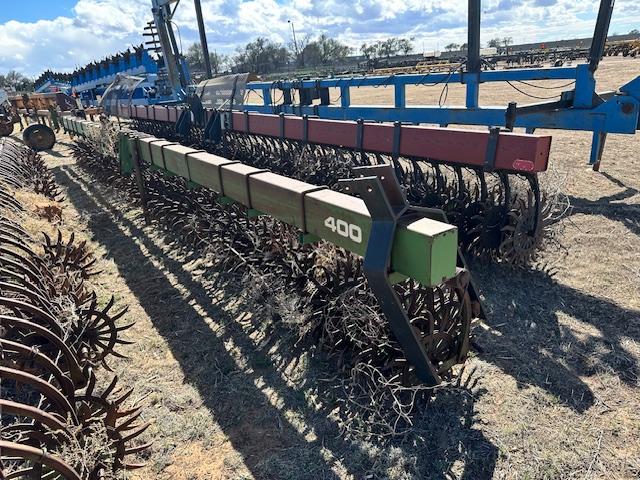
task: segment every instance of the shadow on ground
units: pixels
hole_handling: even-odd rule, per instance
[[[68,154],[63,153],[53,150],[49,150],[46,152],[49,156],[50,155],[57,158],[68,158]]]
[[[520,270],[480,261],[471,262],[471,267],[486,297],[485,307],[489,310],[487,323],[492,331],[476,331],[481,358],[496,365],[523,385],[535,385],[550,392],[566,405],[581,413],[593,405],[595,400],[593,393],[581,377],[589,377],[603,370],[614,372],[624,382],[630,385],[637,385],[640,366],[625,346],[625,341],[640,342],[640,311],[625,308],[610,300],[585,293],[558,282],[546,272]],[[579,335],[562,320],[569,319],[580,330]],[[598,333],[593,333],[594,326]]]
[[[590,200],[573,196],[568,197],[571,205],[570,214],[601,215],[611,220],[622,223],[629,231],[636,235],[640,236],[640,204],[636,204],[620,203],[640,193],[637,189],[628,186],[618,179],[603,171],[601,174],[616,185],[624,189],[624,190],[618,193],[595,200]]]
[[[344,478],[336,473],[338,458],[344,471],[355,478],[389,478],[386,468],[391,468],[392,456],[369,443],[349,441],[340,436],[338,425],[329,418],[330,406],[318,410],[306,400],[304,392],[287,383],[264,347],[257,346],[224,306],[229,302],[236,301],[239,293],[232,288],[224,293],[222,301],[213,302],[211,289],[200,282],[184,269],[183,263],[172,259],[134,222],[125,217],[113,204],[121,192],[106,190],[103,195],[72,166],[54,168],[58,183],[68,186],[67,197],[80,213],[88,214],[90,230],[96,242],[103,245],[118,266],[120,274],[169,346],[184,372],[185,380],[197,388],[206,406],[244,460],[255,479],[321,479]],[[492,477],[498,453],[497,448],[474,425],[474,404],[478,393],[465,388],[444,390],[422,413],[420,422],[425,428],[421,445],[395,445],[393,451],[415,459],[415,466],[407,467],[415,476],[400,478],[449,479],[455,463],[461,471],[455,476],[467,479],[488,479]],[[248,364],[241,369],[224,345],[231,341]],[[223,333],[217,335],[193,304],[201,306],[217,325],[224,325]],[[274,406],[257,385],[263,385],[278,393],[283,405]],[[286,409],[301,415],[304,425],[294,425],[284,413]],[[311,368],[319,379],[327,365],[315,360]],[[186,300],[168,276],[173,275],[190,295]],[[143,254],[140,243],[151,253],[149,258]],[[150,258],[157,259],[163,267],[157,268]],[[278,353],[287,356],[286,344]],[[225,381],[215,381],[220,372]],[[216,363],[208,362],[203,358],[214,358]],[[296,359],[285,358],[284,364]]]
[[[640,311],[625,308],[610,300],[585,293],[558,282],[547,271],[523,270],[474,259],[469,265],[486,298],[485,305],[489,312],[487,323],[492,331],[476,331],[480,357],[494,364],[516,379],[520,385],[535,385],[548,391],[566,405],[581,413],[594,404],[594,394],[580,377],[589,377],[604,369],[616,373],[621,380],[630,385],[637,384],[640,367],[624,346],[625,338],[640,343]],[[633,233],[640,236],[640,206],[618,203],[639,194],[638,190],[627,186],[615,177],[602,173],[611,182],[625,190],[593,201],[570,196],[571,209],[568,214],[602,215],[612,220],[621,222]],[[578,335],[564,323],[562,317],[584,324],[586,332],[595,327],[597,334],[582,332]]]

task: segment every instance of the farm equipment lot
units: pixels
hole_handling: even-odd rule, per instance
[[[543,131],[553,135],[551,171],[541,176],[542,183],[563,190],[571,204],[560,223],[554,225],[555,240],[541,258],[554,273],[515,269],[476,259],[469,266],[484,295],[489,321],[474,328],[474,352],[454,385],[439,387],[434,399],[417,418],[412,434],[384,445],[374,440],[344,438],[327,398],[345,399],[337,389],[337,368],[318,351],[298,348],[266,308],[246,293],[251,290],[229,275],[208,271],[206,258],[193,258],[157,226],[145,226],[140,207],[128,203],[120,192],[98,182],[73,161],[69,147],[72,141],[63,135],[47,159],[66,195],[61,228],[85,233],[103,257],[99,266],[105,271],[95,288],[99,295],[115,294],[118,301],[131,306],[127,319],[138,323],[126,333],[137,343],[121,349],[129,358],[111,364],[146,406],[143,416],[152,423],[143,438],[153,441],[145,468],[132,473],[132,478],[193,479],[265,479],[612,478],[637,478],[640,474],[640,198],[640,137],[623,135],[609,136],[600,174],[586,165],[591,137],[589,132]],[[599,89],[613,88],[640,73],[640,59],[604,58],[597,73]],[[483,86],[482,105],[534,102],[500,83]],[[407,88],[407,103],[438,104],[442,86]],[[392,101],[393,93],[379,88],[352,92],[352,103],[382,104]],[[462,85],[450,85],[446,103],[464,103]],[[34,233],[51,227],[35,218],[28,228]],[[545,90],[523,87],[529,93],[544,96],[551,94]]]

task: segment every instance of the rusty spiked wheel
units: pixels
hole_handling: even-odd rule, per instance
[[[48,126],[41,124],[34,124],[26,128],[23,133],[23,139],[26,145],[36,151],[41,151],[51,149],[55,143],[56,139],[54,131]]]
[[[0,116],[0,137],[8,136],[12,133],[14,128],[13,126],[13,122],[11,118],[7,119]]]

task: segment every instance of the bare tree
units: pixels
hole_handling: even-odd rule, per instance
[[[312,41],[307,44],[304,51],[305,61],[308,65],[315,66],[322,65],[333,64],[343,59],[351,52],[351,48],[335,39],[330,38],[323,34],[316,40]]]
[[[189,47],[185,56],[190,69],[193,71],[205,71],[203,51],[199,43],[194,43]],[[215,51],[209,53],[211,67],[214,74],[219,74],[228,68],[229,58],[223,54],[219,54]]]
[[[407,38],[392,37],[385,40],[380,40],[371,44],[363,43],[360,50],[367,60],[376,60],[382,58],[388,58],[400,54],[407,55],[414,50],[413,37],[406,39]]]
[[[286,47],[281,44],[273,42],[263,37],[259,37],[254,41],[249,43],[243,48],[238,48],[236,55],[232,58],[234,71],[246,71],[260,74],[271,72],[287,64],[290,57],[289,52]]]
[[[14,70],[10,70],[6,75],[0,75],[0,87],[9,87],[14,89],[17,91],[33,91],[34,87],[33,81],[22,74]]]
[[[403,55],[409,55],[414,49],[413,40],[414,42],[414,37],[412,37],[408,39],[402,38],[398,40],[398,47],[400,51]]]
[[[288,41],[287,47],[290,53],[291,58],[293,58],[297,67],[305,67],[307,63],[305,50],[306,50],[309,43],[311,43],[312,39],[311,35],[306,34],[299,38],[295,43],[292,39],[289,43]]]

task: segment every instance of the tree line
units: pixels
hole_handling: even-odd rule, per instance
[[[492,39],[487,42],[487,47],[491,47],[498,48],[502,47],[507,48],[508,46],[513,44],[513,37],[497,37]],[[444,47],[446,51],[450,52],[453,51],[466,51],[468,47],[467,43],[460,44],[454,43],[450,43]]]
[[[225,72],[251,72],[259,74],[274,72],[289,66],[301,69],[335,65],[354,53],[354,49],[335,39],[322,34],[316,38],[306,34],[296,41],[292,41],[285,45],[260,37],[242,47],[237,48],[233,54],[227,55],[211,52],[210,57],[213,72],[217,74]],[[363,43],[360,47],[360,51],[367,61],[371,62],[400,55],[408,55],[414,52],[414,38],[391,37],[387,39],[368,43]],[[0,74],[0,88],[11,89],[22,92],[34,91],[34,81],[14,69],[4,74]],[[192,71],[204,71],[204,57],[198,42],[190,46],[185,56]],[[513,44],[513,37],[495,37],[487,43],[487,47],[506,48]],[[459,44],[451,42],[443,48],[447,51],[464,51],[468,48],[466,43]],[[640,35],[639,29],[632,29],[629,34]]]
[[[10,70],[7,74],[4,75],[0,74],[0,88],[10,89],[14,89],[19,92],[29,92],[34,90],[34,82],[30,79],[22,74],[14,70]]]
[[[213,73],[218,74],[225,72],[250,72],[260,74],[270,73],[292,66],[300,69],[334,65],[354,53],[354,49],[336,39],[321,35],[315,38],[306,35],[295,41],[285,44],[274,42],[262,36],[242,47],[237,48],[234,54],[226,55],[215,52],[210,52],[210,61]],[[383,40],[362,43],[359,50],[362,55],[368,62],[373,64],[382,59],[387,59],[400,55],[408,55],[414,52],[414,38],[393,37]],[[189,48],[185,56],[188,64],[193,71],[204,71],[204,62],[202,50],[199,43],[194,43]],[[488,42],[487,47],[507,47],[513,43],[513,37],[496,37]],[[444,47],[447,52],[467,49],[467,44],[450,43]]]
[[[353,53],[354,49],[336,39],[322,34],[316,38],[306,35],[285,45],[262,37],[248,43],[243,47],[239,47],[234,54],[228,55],[220,54],[214,51],[210,53],[210,63],[215,74],[226,72],[251,72],[259,74],[274,72],[289,66],[302,69],[333,65],[342,61],[348,56]],[[364,57],[368,60],[387,58],[401,54],[408,54],[414,51],[413,39],[399,38],[395,37],[369,44],[363,43],[360,49]],[[204,58],[199,42],[190,46],[185,56],[188,64],[193,71],[204,71]]]
[[[226,55],[215,52],[210,52],[210,61],[213,73],[218,74],[225,72],[250,72],[260,74],[270,73],[292,66],[300,69],[334,65],[354,53],[354,49],[336,39],[321,35],[315,38],[306,35],[295,41],[285,44],[274,42],[262,36],[242,47],[237,48],[234,54]],[[400,55],[408,55],[414,52],[414,38],[392,37],[388,39],[362,43],[359,50],[363,57],[370,63]],[[194,43],[189,48],[185,56],[188,64],[193,71],[204,71],[204,62],[202,50],[199,43]],[[488,41],[487,47],[507,47],[513,43],[513,37],[497,38]],[[447,51],[467,50],[467,44],[450,43],[443,48]]]

